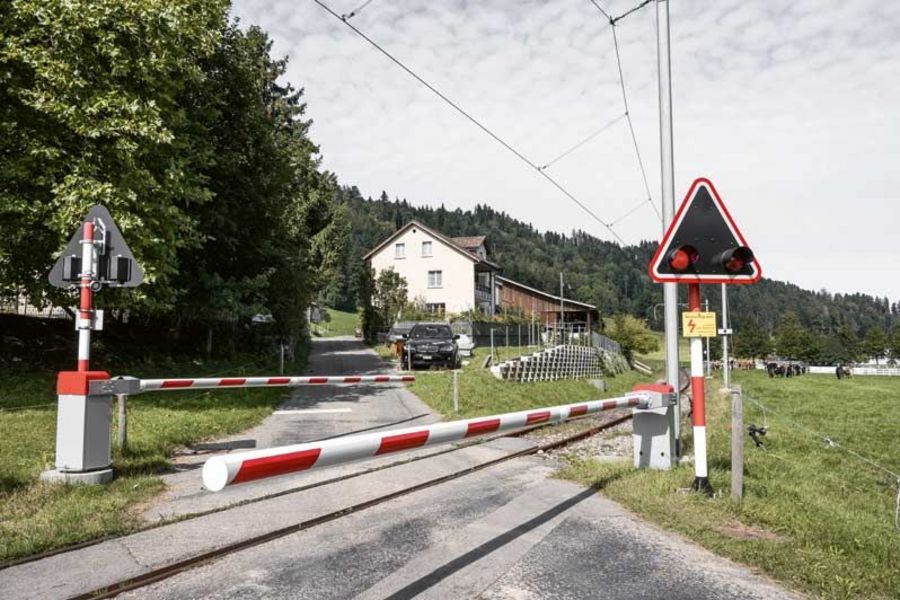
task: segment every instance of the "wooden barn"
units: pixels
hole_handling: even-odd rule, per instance
[[[587,330],[591,330],[598,321],[599,317],[599,312],[596,306],[589,304],[568,299],[562,299],[562,311],[560,296],[553,295],[501,276],[496,276],[496,280],[498,303],[501,310],[520,311],[527,315],[534,315],[543,325],[555,327],[562,316],[562,320],[567,326],[576,325],[581,325]]]

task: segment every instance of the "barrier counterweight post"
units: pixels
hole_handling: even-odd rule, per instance
[[[712,496],[712,489],[708,480],[707,459],[707,449],[705,407],[705,381],[703,365],[703,342],[701,337],[691,337],[690,341],[692,410],[692,424],[695,461],[695,478],[691,488],[695,491],[701,491]],[[701,311],[700,292],[700,285],[692,282],[688,287],[688,302],[690,311]]]
[[[111,452],[112,394],[93,388],[96,384],[108,381],[109,376],[106,372],[90,371],[59,372],[57,387],[59,403],[57,419],[55,470],[43,472],[40,478],[50,481],[96,484],[112,480]]]

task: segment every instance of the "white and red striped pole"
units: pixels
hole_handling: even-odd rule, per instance
[[[212,491],[219,491],[229,485],[360,460],[385,454],[456,441],[485,434],[517,429],[536,424],[562,422],[574,417],[619,408],[647,406],[653,394],[639,392],[624,397],[543,408],[397,430],[381,433],[368,433],[321,441],[217,456],[207,460],[203,467],[202,475],[204,487]]]
[[[705,382],[703,366],[703,340],[699,337],[691,337],[690,341],[692,410],[692,418],[693,438],[695,457],[695,478],[691,489],[712,495],[712,490],[708,478],[706,425],[705,410]],[[700,284],[691,282],[688,286],[688,307],[690,311],[701,311],[700,292]]]
[[[415,382],[415,376],[409,375],[373,375],[371,376],[310,376],[284,377],[280,376],[264,377],[185,378],[157,379],[140,379],[140,392],[173,390],[266,387],[294,387],[312,385],[358,384],[376,384],[396,382]]]
[[[80,373],[89,371],[92,312],[93,314],[92,298],[93,292],[91,287],[93,282],[95,257],[94,232],[94,221],[85,221],[83,225],[83,231],[80,282],[80,304],[78,313],[77,326],[79,335],[78,342],[78,358],[77,369]]]

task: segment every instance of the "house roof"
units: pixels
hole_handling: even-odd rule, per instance
[[[389,236],[366,254],[362,260],[367,260],[409,229],[414,226],[419,228],[428,233],[462,255],[476,263],[487,265],[495,269],[500,269],[499,265],[487,259],[483,259],[479,257],[468,248],[476,248],[487,240],[485,236],[476,236],[457,238],[450,238],[440,233],[416,220],[411,220],[402,227]],[[476,240],[481,240],[478,244],[471,246],[464,245]]]
[[[485,244],[486,236],[482,235],[480,236],[456,237],[450,239],[450,241],[461,248],[468,250],[475,250]]]
[[[557,302],[561,300],[560,296],[554,295],[501,276],[497,276],[496,280],[502,284],[507,284],[524,289],[536,294]],[[577,301],[569,298],[562,298],[565,304],[579,306],[589,310],[598,310],[595,305]]]

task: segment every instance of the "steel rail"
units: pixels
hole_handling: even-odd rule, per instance
[[[463,470],[436,478],[307,520],[284,527],[181,560],[130,578],[71,597],[68,600],[96,600],[114,597],[122,593],[139,589],[181,573],[207,564],[225,556],[330,522],[404,496],[448,482],[516,458],[556,449],[581,440],[633,418],[631,413],[601,423],[556,441],[517,451]]]

